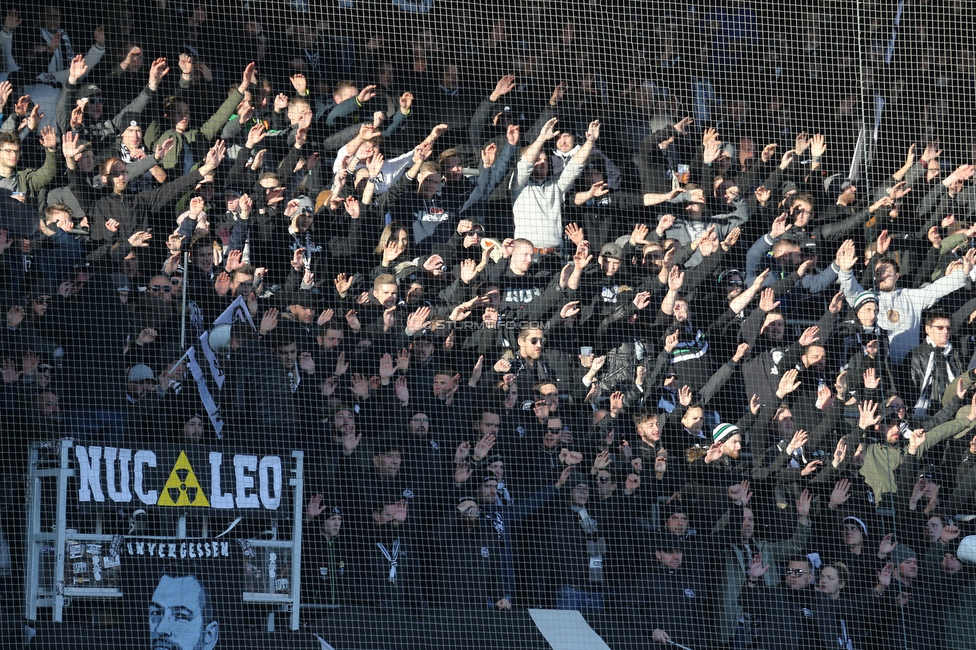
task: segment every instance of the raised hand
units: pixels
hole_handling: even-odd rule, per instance
[[[824,385],[818,388],[817,393],[817,399],[815,404],[816,408],[824,411],[830,408],[834,401],[833,392],[829,386]]]
[[[705,147],[711,142],[715,141],[719,141],[719,132],[714,128],[709,127],[703,130],[702,141],[702,146]]]
[[[595,142],[599,137],[601,124],[597,119],[589,123],[586,133],[586,137],[587,141],[591,142]]]
[[[253,84],[257,73],[257,66],[255,62],[249,62],[242,73],[241,82],[238,88],[242,95]]]
[[[69,71],[68,82],[71,84],[76,84],[86,75],[89,69],[82,55],[76,55],[71,61],[69,65]]]
[[[793,225],[788,223],[788,216],[786,212],[782,213],[773,221],[770,232],[770,238],[776,240],[783,236]]]
[[[337,377],[341,376],[348,370],[349,364],[345,359],[345,353],[343,352],[338,355],[333,375],[334,374]]]
[[[826,152],[827,149],[825,136],[821,134],[815,134],[810,141],[811,156],[815,159],[822,157]]]
[[[820,331],[818,326],[812,326],[805,329],[798,341],[800,346],[805,347],[811,345],[819,340],[819,333]]]
[[[299,73],[289,77],[290,82],[298,95],[304,95],[307,89],[307,80],[304,75]]]
[[[795,139],[794,151],[797,155],[801,155],[810,145],[808,134],[804,131],[797,135]]]
[[[760,398],[758,394],[753,394],[750,399],[750,410],[754,415],[758,415],[763,406]]]
[[[558,136],[560,132],[555,129],[556,125],[558,122],[558,118],[552,118],[546,122],[541,129],[537,140],[542,141],[548,141]]]
[[[794,434],[786,449],[786,454],[792,454],[798,450],[802,449],[803,445],[805,445],[808,440],[808,435],[806,431],[802,430],[798,430]]]
[[[807,490],[803,490],[796,502],[797,513],[800,518],[808,518],[810,513],[813,497],[812,493]]]
[[[673,351],[677,346],[680,340],[680,333],[676,330],[665,337],[664,350],[669,353]]]
[[[927,144],[923,152],[920,157],[920,161],[927,163],[941,156],[942,150],[938,148],[938,140]]]
[[[272,307],[265,311],[259,325],[259,332],[263,334],[269,333],[277,327],[279,315],[279,310]]]
[[[710,164],[715,162],[718,158],[721,152],[722,143],[716,140],[713,140],[705,144],[704,148],[702,160],[705,164]]]
[[[678,292],[682,288],[685,274],[680,269],[678,266],[673,266],[669,272],[668,277],[668,289],[672,292]]]
[[[56,151],[58,140],[56,129],[52,126],[46,126],[41,129],[39,141],[42,147],[51,152]]]
[[[496,102],[501,97],[512,91],[516,86],[514,74],[507,74],[500,78],[496,84],[489,98],[492,102]]]
[[[156,91],[163,78],[170,70],[167,64],[167,60],[164,58],[158,58],[151,64],[148,85],[151,90]]]
[[[890,586],[891,581],[895,568],[893,563],[887,563],[878,573],[878,585],[883,590]]]
[[[583,241],[585,239],[583,229],[575,223],[571,223],[565,227],[564,232],[568,238],[572,241],[574,245],[579,246]]]
[[[610,399],[610,413],[615,416],[622,412],[624,408],[624,396],[622,392],[616,391],[611,394]]]
[[[793,368],[783,374],[778,385],[776,392],[777,397],[781,399],[798,389],[802,382],[798,381],[797,382],[798,372],[795,368]]]
[[[835,509],[846,502],[850,498],[851,482],[847,479],[840,479],[835,485],[831,493],[828,508]]]
[[[422,331],[426,326],[431,314],[431,309],[428,307],[423,307],[408,315],[406,322],[406,328],[409,333],[416,333]]]
[[[894,533],[889,533],[880,541],[878,549],[878,555],[883,557],[889,555],[897,545],[894,541]]]
[[[562,306],[559,313],[560,317],[564,319],[567,319],[577,315],[581,312],[580,305],[580,301],[571,301]]]
[[[865,388],[870,389],[877,389],[880,384],[880,379],[875,368],[869,367],[863,374],[863,380]]]
[[[143,231],[138,231],[129,237],[128,240],[129,244],[134,248],[148,247],[149,245],[148,241],[152,239],[152,235],[150,233]]]
[[[920,448],[924,443],[926,439],[926,433],[924,429],[914,429],[909,436],[909,441],[908,452],[913,455],[917,453]]]
[[[342,297],[346,295],[354,283],[355,277],[353,274],[348,276],[344,273],[341,273],[336,276],[334,283],[338,294]],[[347,315],[347,321],[348,319],[348,313]]]
[[[316,494],[311,500],[306,511],[308,518],[313,518],[325,511],[326,507],[324,503],[324,496],[321,494]]]
[[[769,564],[764,564],[762,555],[758,553],[754,555],[749,567],[749,578],[754,581],[755,581],[762,577],[769,568]]]
[[[759,309],[767,313],[771,312],[779,306],[780,302],[775,300],[775,291],[771,288],[766,288],[761,293],[759,307]]]
[[[634,298],[632,302],[638,310],[642,310],[647,308],[651,302],[651,297],[650,292],[639,292]]]
[[[551,95],[549,102],[550,105],[555,106],[561,101],[565,94],[567,86],[565,82],[560,82],[554,89]]]
[[[859,427],[865,431],[881,422],[881,416],[877,414],[879,404],[869,400],[863,402],[859,402],[857,406],[859,414]]]
[[[684,134],[687,127],[694,123],[694,119],[691,117],[684,117],[672,126],[680,133]]]

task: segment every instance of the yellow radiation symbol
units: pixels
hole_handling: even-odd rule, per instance
[[[210,507],[209,502],[187,458],[185,451],[181,452],[157,502],[157,506],[177,506]]]

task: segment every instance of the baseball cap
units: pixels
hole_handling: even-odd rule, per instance
[[[137,364],[128,370],[127,378],[127,382],[134,383],[151,380],[155,381],[156,377],[154,372],[148,365],[142,364]]]
[[[607,258],[610,258],[619,260],[623,258],[623,250],[621,246],[613,242],[611,242],[603,245],[600,255]]]
[[[89,99],[101,96],[101,90],[96,84],[85,84],[77,91],[76,96],[79,99],[83,99],[87,98]]]

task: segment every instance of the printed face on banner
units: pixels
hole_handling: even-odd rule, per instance
[[[154,592],[149,608],[149,625],[151,646],[153,650],[210,650],[216,646],[219,636],[219,626],[217,621],[213,619],[212,604],[207,601],[209,597],[200,581],[194,576],[173,577],[168,575],[162,575]]]

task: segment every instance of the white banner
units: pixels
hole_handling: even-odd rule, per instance
[[[252,329],[256,329],[243,296],[238,296],[214,322],[214,326],[224,324],[231,325],[235,322],[245,321],[249,323]],[[224,381],[224,373],[220,366],[220,361],[209,345],[209,332],[204,332],[199,338],[202,350],[210,368],[211,374],[218,388],[222,389]]]
[[[206,409],[213,426],[218,439],[222,439],[222,431],[224,423],[220,414],[219,405],[216,404],[209,390],[203,371],[196,359],[195,348],[191,346],[186,352],[187,366],[196,383],[201,401]]]

